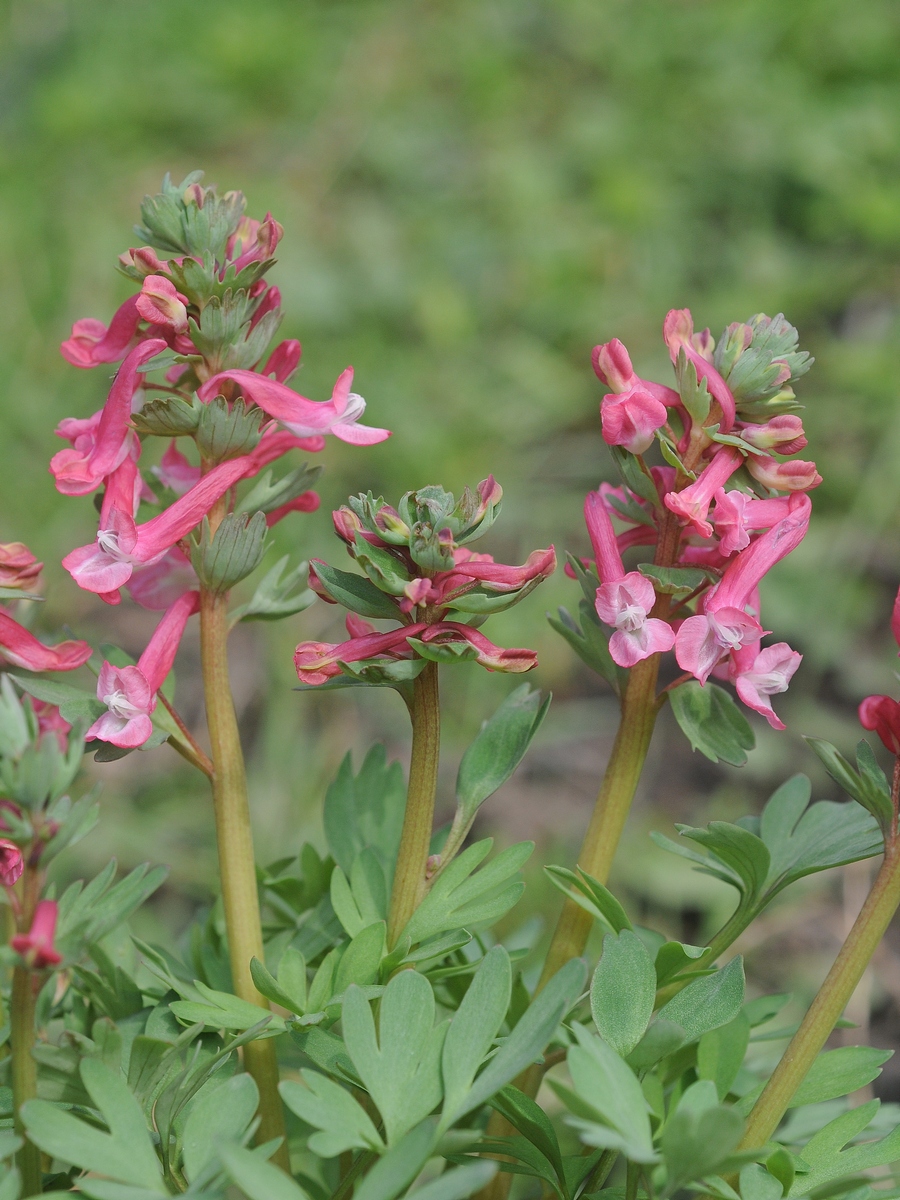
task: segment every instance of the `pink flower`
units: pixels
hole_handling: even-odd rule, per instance
[[[680,406],[681,402],[677,391],[661,384],[642,379],[635,373],[627,350],[618,338],[593,348],[591,357],[593,369],[598,378],[615,393],[626,393],[639,387],[665,406]]]
[[[716,505],[714,519],[716,535],[720,538],[719,551],[725,557],[744,549],[750,544],[750,531],[768,528],[788,514],[788,499],[784,497],[768,500],[759,500],[738,490],[727,492],[721,487],[715,494]]]
[[[764,632],[758,621],[742,610],[734,607],[723,607],[715,611],[688,617],[680,626],[675,639],[675,654],[679,665],[704,684],[724,655],[738,651],[750,643],[758,641]]]
[[[365,402],[362,397],[350,392],[354,370],[349,366],[337,379],[330,402],[316,402],[303,397],[278,381],[248,370],[237,369],[220,372],[202,385],[197,394],[202,401],[208,401],[217,394],[217,386],[224,378],[238,383],[245,397],[276,419],[297,437],[331,434],[350,444],[367,445],[381,442],[390,436],[390,431],[358,424],[365,409]]]
[[[664,321],[663,335],[674,365],[677,361],[679,351],[683,350],[688,361],[694,365],[699,380],[705,379],[709,393],[718,404],[721,411],[720,432],[727,433],[732,428],[735,418],[735,400],[725,381],[703,352],[708,353],[709,330],[696,336],[693,331],[693,320],[689,309],[669,311]]]
[[[271,257],[283,235],[283,228],[268,212],[265,220],[261,223],[251,218],[243,217],[236,232],[229,238],[226,254],[228,260],[234,259],[233,263],[229,261],[229,269],[237,273],[250,263],[267,259]]]
[[[601,402],[601,422],[604,441],[610,445],[621,445],[633,455],[643,454],[653,442],[655,433],[667,420],[667,408],[640,383],[619,394],[611,394],[604,396]]]
[[[551,546],[546,549],[533,551],[523,565],[515,566],[495,563],[490,555],[473,554],[464,547],[454,552],[455,566],[451,574],[463,576],[478,582],[488,591],[502,593],[517,591],[533,580],[548,578],[556,568],[555,548]]]
[[[769,697],[787,691],[791,679],[801,663],[803,655],[791,649],[787,643],[781,642],[768,647],[754,654],[753,650],[742,649],[733,655],[733,678],[738,696],[747,707],[763,715],[771,727],[781,731],[786,727],[774,712]]]
[[[115,313],[108,328],[98,320],[87,318],[75,322],[70,338],[61,344],[60,350],[64,358],[73,366],[87,368],[118,361],[124,357],[136,333],[140,317],[137,307],[138,296],[131,296]]]
[[[266,525],[270,528],[292,512],[310,513],[318,510],[321,502],[319,495],[314,491],[310,490],[302,493],[296,497],[266,514]]]
[[[427,626],[420,636],[423,642],[439,645],[466,644],[474,651],[475,661],[488,670],[510,673],[524,673],[538,666],[536,653],[529,649],[507,649],[498,647],[482,634],[470,626],[454,622],[442,622],[435,625]],[[408,628],[407,636],[411,635]]]
[[[51,460],[50,469],[55,478],[57,490],[67,495],[83,495],[94,491],[124,460],[136,445],[130,425],[132,399],[140,380],[140,368],[167,345],[162,339],[150,339],[136,347],[125,360],[117,373],[106,403],[95,425],[94,418],[76,424],[82,428],[72,429],[72,423],[60,425],[61,436],[68,436],[70,431],[76,434],[73,448],[58,452]]]
[[[63,958],[53,945],[59,908],[55,901],[43,900],[37,904],[30,931],[26,934],[17,934],[10,939],[10,946],[23,958],[30,970],[39,970],[58,965]]]
[[[99,739],[122,748],[130,749],[143,745],[153,733],[151,715],[156,706],[158,692],[170,671],[188,620],[199,607],[199,592],[185,592],[167,610],[136,666],[115,667],[105,660],[98,676],[97,696],[108,708],[87,730],[85,740]]]
[[[594,551],[598,574],[602,582],[596,593],[595,607],[599,617],[615,629],[609,641],[610,655],[619,666],[630,667],[653,654],[670,650],[675,643],[675,633],[666,621],[648,616],[657,598],[651,580],[637,572],[625,573],[613,527],[602,493],[598,491],[588,493],[584,505],[585,518]]]
[[[288,339],[278,344],[268,358],[260,373],[265,376],[273,376],[278,382],[287,383],[290,377],[298,368],[302,351],[300,342],[294,339]]]
[[[764,486],[783,491],[798,492],[806,492],[820,485],[823,479],[816,469],[815,463],[801,460],[792,460],[781,462],[769,456],[763,455],[749,455],[746,464],[750,474]]]
[[[127,586],[132,599],[142,607],[152,610],[166,610],[183,592],[199,588],[199,582],[189,559],[180,548],[174,546],[163,557],[150,565],[135,567]]]
[[[301,682],[311,685],[320,685],[340,674],[339,662],[353,662],[386,655],[391,659],[412,657],[412,651],[406,640],[410,636],[417,636],[428,628],[423,622],[395,629],[383,634],[376,633],[353,637],[349,641],[339,644],[305,642],[297,645],[294,656],[294,665]]]
[[[139,527],[127,510],[105,501],[96,543],[73,550],[63,560],[63,565],[82,589],[99,594],[112,603],[118,603],[118,589],[128,582],[136,566],[156,562],[199,523],[220,497],[241,479],[257,473],[258,466],[251,456],[242,456],[219,464],[166,510]]]
[[[0,588],[15,590],[32,591],[37,585],[39,576],[43,566],[23,543],[14,542],[4,544],[0,543]]]
[[[184,494],[202,478],[201,468],[192,464],[178,448],[178,439],[172,438],[158,465],[150,469],[163,485],[179,496]]]
[[[675,634],[668,622],[648,616],[657,598],[651,581],[638,572],[630,572],[620,580],[603,584],[597,591],[595,606],[600,619],[615,628],[609,642],[610,655],[617,665],[628,668],[653,654],[670,650],[675,643]]]
[[[739,435],[744,441],[758,449],[788,455],[800,452],[807,446],[808,442],[805,436],[801,420],[798,416],[790,414],[782,414],[772,418],[765,424],[745,424],[739,430]]]
[[[14,665],[32,671],[62,671],[73,670],[83,665],[91,657],[91,647],[84,641],[66,641],[51,647],[45,645],[0,608],[0,656]]]
[[[264,293],[255,310],[250,320],[250,328],[254,329],[266,313],[278,310],[281,304],[281,294],[278,286],[270,285],[265,288]]]
[[[24,860],[20,848],[14,843],[7,839],[0,839],[0,884],[8,888],[13,886],[22,875],[24,868]]]
[[[38,723],[39,735],[41,739],[46,736],[54,737],[60,749],[65,752],[68,742],[68,735],[72,727],[70,723],[63,718],[57,706],[48,702],[32,700],[32,706]]]
[[[876,732],[887,749],[894,755],[900,754],[900,704],[892,698],[882,695],[875,695],[865,698],[859,706],[858,713],[860,722],[865,729]]]
[[[177,334],[185,333],[188,328],[187,299],[177,291],[173,283],[162,275],[147,275],[143,281],[141,291],[136,300],[137,311],[141,317],[152,324],[170,327]]]
[[[665,495],[664,500],[666,507],[692,526],[701,537],[708,538],[712,536],[713,527],[706,519],[709,507],[717,492],[742,464],[743,458],[739,450],[731,446],[722,446],[694,482],[679,492],[671,491]]]

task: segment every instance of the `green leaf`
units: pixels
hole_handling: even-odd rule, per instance
[[[419,943],[446,931],[481,924],[491,923],[507,912],[521,896],[525,885],[519,880],[512,881],[534,849],[534,842],[519,843],[506,849],[480,870],[474,870],[488,855],[493,843],[492,839],[485,839],[470,846],[438,874],[431,888],[402,931],[401,938],[408,937],[411,944]]]
[[[378,1037],[370,1007],[361,990],[354,984],[346,990],[343,1007],[344,1040],[349,1056],[384,1120],[387,1141],[392,1147],[437,1105],[441,1097],[440,1055],[447,1029],[446,1023],[434,1028],[435,1005],[431,985],[423,976],[411,970],[403,970],[392,979],[381,998]]]
[[[584,985],[587,969],[583,959],[572,959],[558,971],[531,1003],[482,1073],[476,1078],[468,1094],[452,1115],[446,1114],[447,1120],[451,1123],[484,1104],[540,1057],[566,1014],[575,1003]]]
[[[381,962],[385,952],[386,926],[384,921],[377,921],[361,930],[351,941],[344,951],[337,968],[333,986],[335,995],[341,995],[351,983],[362,986],[375,984],[378,980]]]
[[[807,1075],[790,1100],[789,1108],[819,1103],[847,1095],[867,1085],[881,1074],[881,1066],[892,1056],[893,1051],[860,1046],[848,1046],[822,1052],[816,1059]],[[748,1114],[765,1085],[761,1083],[742,1097],[735,1106],[744,1115]]]
[[[750,1037],[750,1022],[745,1012],[741,1011],[732,1021],[706,1033],[699,1040],[697,1054],[697,1074],[700,1079],[712,1081],[715,1085],[719,1099],[724,1100],[731,1088],[743,1063]]]
[[[510,1001],[512,984],[511,966],[508,953],[502,946],[495,946],[484,957],[450,1024],[442,1051],[442,1067],[445,1117],[441,1122],[441,1129],[446,1128],[455,1117],[455,1113],[463,1106],[477,1071],[487,1055],[506,1016]]]
[[[528,684],[523,684],[509,694],[463,754],[457,777],[456,794],[460,822],[468,827],[481,804],[509,778],[521,761],[545,716],[551,700],[549,695],[542,703],[540,692],[532,690]]]
[[[667,1168],[666,1195],[671,1195],[689,1183],[725,1169],[741,1139],[745,1122],[734,1108],[719,1105],[716,1101],[716,1090],[710,1081],[699,1081],[685,1092],[676,1111],[665,1125],[660,1146]]]
[[[92,693],[74,687],[68,684],[46,679],[21,677],[10,672],[10,676],[21,690],[37,699],[58,706],[63,719],[73,724],[82,721],[92,722],[106,710],[106,706]]]
[[[144,1188],[164,1192],[159,1164],[142,1111],[120,1075],[95,1057],[82,1060],[80,1072],[84,1085],[107,1125],[110,1133],[104,1133],[46,1100],[27,1101],[21,1111],[29,1139],[46,1153],[86,1170]]]
[[[816,754],[834,780],[855,800],[873,815],[883,830],[887,831],[891,828],[892,812],[890,792],[870,770],[861,773],[857,772],[832,744],[822,739],[805,736],[805,741]],[[862,761],[869,763],[865,756]]]
[[[572,1091],[551,1081],[551,1085],[573,1114],[566,1122],[577,1128],[581,1141],[587,1145],[618,1150],[635,1163],[653,1163],[657,1158],[653,1146],[647,1105],[640,1084],[631,1069],[608,1044],[579,1025],[573,1025],[577,1044],[571,1047],[567,1056],[573,1087]]]
[[[567,868],[551,865],[543,868],[556,887],[575,903],[589,912],[596,919],[610,926],[615,933],[632,929],[632,924],[622,906],[607,887],[579,868],[577,874]]]
[[[210,988],[198,980],[194,980],[194,986],[206,1002],[174,1001],[170,1006],[171,1010],[178,1019],[190,1024],[202,1023],[214,1029],[245,1030],[252,1028],[262,1022],[266,1022],[264,1037],[286,1030],[284,1020],[262,1007],[243,1000],[236,996]]]
[[[781,1200],[785,1193],[781,1181],[770,1173],[765,1167],[757,1163],[749,1163],[742,1168],[740,1175],[740,1192],[741,1200]]]
[[[231,612],[228,617],[231,624],[239,620],[277,620],[304,611],[316,600],[315,592],[308,588],[294,590],[307,573],[307,564],[303,562],[284,573],[290,558],[286,554],[267,572],[257,586],[251,599]]]
[[[872,1100],[842,1114],[823,1127],[802,1149],[800,1157],[810,1168],[809,1172],[799,1175],[788,1193],[789,1197],[809,1194],[842,1177],[861,1174],[876,1167],[894,1164],[900,1157],[900,1126],[879,1141],[857,1142],[861,1135],[876,1115],[880,1102]]]
[[[736,766],[742,766],[747,760],[746,752],[755,746],[755,738],[752,729],[732,698],[725,690],[711,683],[703,685],[696,681],[689,681],[668,693],[673,713],[694,750],[698,750],[713,762],[721,760]]]
[[[660,500],[654,481],[642,468],[637,458],[629,452],[618,446],[610,446],[609,451],[627,487],[636,495],[655,507],[659,506]]]
[[[467,1164],[451,1171],[447,1170],[437,1178],[409,1193],[409,1200],[465,1200],[478,1194],[491,1180],[497,1172],[497,1163],[485,1161]]]
[[[618,934],[609,934],[604,938],[602,954],[592,980],[590,992],[591,1008],[594,1023],[603,1039],[624,1059],[642,1039],[653,1012],[657,982],[653,960],[641,941],[632,931],[624,930]]]
[[[282,987],[258,958],[252,957],[250,964],[250,969],[253,982],[257,989],[263,996],[296,1014],[301,1015],[305,1009],[305,989],[302,997],[292,995]]]
[[[737,1016],[742,1006],[744,997],[744,976],[742,959],[738,955],[722,969],[713,974],[690,983],[659,1010],[659,1018],[680,1025],[686,1032],[686,1041],[694,1041],[710,1030],[729,1023]]]
[[[333,600],[351,611],[368,618],[399,620],[399,610],[396,604],[367,578],[332,567],[316,559],[313,565],[316,573],[324,589]]]
[[[308,1200],[307,1193],[289,1176],[254,1152],[234,1146],[221,1148],[220,1156],[231,1178],[250,1200]]]
[[[677,599],[684,598],[715,578],[713,574],[702,569],[679,567],[667,567],[649,563],[642,563],[637,565],[637,570],[652,581],[657,593],[670,595]]]
[[[195,1181],[206,1166],[217,1158],[220,1143],[241,1142],[255,1116],[259,1099],[258,1089],[252,1076],[243,1072],[219,1083],[214,1079],[200,1090],[189,1105],[181,1141],[185,1174],[190,1181]]]
[[[607,681],[618,695],[622,692],[623,679],[627,678],[627,672],[614,663],[608,648],[608,637],[591,603],[583,599],[579,602],[580,624],[572,618],[564,606],[558,609],[558,619],[547,612],[547,619],[552,628],[566,640],[575,652],[588,667]]]
[[[514,1126],[546,1159],[562,1192],[566,1190],[565,1166],[557,1137],[549,1118],[535,1101],[513,1086],[507,1086],[493,1099],[492,1106]]]
[[[288,1080],[279,1083],[279,1091],[286,1105],[301,1119],[320,1131],[309,1138],[309,1149],[327,1159],[354,1148],[382,1152],[384,1144],[371,1120],[362,1107],[346,1089],[323,1075],[308,1069],[302,1069],[301,1074],[304,1084]]]
[[[433,1151],[435,1138],[434,1123],[425,1119],[406,1134],[368,1173],[354,1191],[354,1200],[393,1200],[403,1192],[420,1172]]]
[[[393,865],[398,851],[406,799],[403,772],[399,762],[387,763],[385,746],[375,743],[368,752],[358,773],[354,776],[350,754],[345,755],[335,779],[326,791],[324,811],[324,828],[329,849],[336,862],[349,878],[357,855],[366,847],[373,847],[385,862]]]

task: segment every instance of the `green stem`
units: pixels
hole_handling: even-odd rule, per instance
[[[626,1168],[625,1200],[637,1200],[638,1188],[640,1173],[640,1167],[635,1163],[628,1161]]]
[[[840,952],[807,1013],[750,1114],[740,1149],[763,1146],[773,1135],[793,1098],[842,1014],[900,903],[900,844],[896,836],[889,839],[884,860],[867,899]],[[897,777],[895,773],[895,802]]]
[[[202,673],[214,776],[212,783],[223,903],[234,990],[239,998],[268,1009],[268,1001],[257,992],[250,973],[251,958],[264,959],[260,914],[245,766],[228,672],[227,649],[227,597],[202,588],[200,613]],[[284,1140],[272,1159],[289,1174],[290,1163],[282,1103],[277,1088],[279,1078],[275,1044],[272,1038],[250,1042],[243,1048],[244,1064],[258,1086],[260,1125],[256,1136],[260,1143],[279,1137]]]
[[[32,1053],[35,1040],[35,1014],[36,1000],[32,973],[25,967],[14,968],[11,999],[11,1027],[10,1034],[12,1053],[12,1086],[14,1098],[15,1128],[20,1137],[25,1137],[20,1115],[21,1105],[37,1096],[37,1065]],[[40,1150],[27,1139],[15,1158],[22,1176],[23,1196],[28,1197],[42,1194],[42,1171]]]
[[[412,723],[412,745],[406,807],[391,897],[388,927],[388,944],[393,948],[424,894],[432,831],[440,746],[440,711],[437,663],[429,662],[413,682]]]

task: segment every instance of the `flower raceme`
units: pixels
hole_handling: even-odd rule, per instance
[[[626,668],[673,647],[678,665],[704,685],[711,674],[732,681],[740,699],[776,728],[783,728],[772,707],[771,697],[785,691],[802,658],[784,642],[764,647],[757,588],[768,571],[798,545],[808,529],[811,506],[807,493],[822,481],[813,463],[785,457],[803,450],[807,444],[790,385],[808,369],[809,357],[797,349],[797,334],[784,318],[759,316],[728,327],[717,344],[707,329],[697,334],[689,310],[673,310],[665,318],[663,336],[675,371],[677,390],[638,377],[626,348],[616,338],[593,349],[594,373],[611,389],[600,404],[604,441],[618,448],[624,486],[604,485],[588,495],[584,510],[598,577],[594,607],[601,622],[610,627],[609,652],[616,665]],[[641,457],[658,438],[668,465],[649,467]],[[636,547],[642,550],[640,569],[626,570],[621,556]]]
[[[490,614],[515,604],[556,569],[554,548],[534,551],[520,567],[496,563],[490,555],[474,553],[466,543],[486,532],[499,509],[503,491],[491,477],[458,499],[439,487],[429,487],[405,494],[396,509],[371,495],[358,496],[333,514],[336,532],[366,576],[355,585],[361,606],[346,619],[350,640],[339,644],[306,642],[297,647],[294,660],[300,681],[316,687],[343,673],[370,682],[410,679],[429,659],[441,662],[472,660],[492,671],[524,672],[537,665],[536,655],[528,649],[500,649],[474,627]],[[341,581],[357,579],[314,559],[310,565],[309,584],[325,602],[353,605],[353,594]],[[380,633],[359,614],[395,619],[400,627]]]
[[[188,620],[199,609],[199,593],[194,590],[184,593],[171,605],[162,618],[137,664],[118,668],[107,661],[103,662],[98,678],[97,696],[108,708],[91,726],[86,733],[86,740],[101,740],[122,748],[131,749],[143,745],[151,736],[153,729],[151,715],[157,705],[157,695],[172,667]]]

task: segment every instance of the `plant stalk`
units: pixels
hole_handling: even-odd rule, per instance
[[[432,832],[440,747],[440,707],[437,663],[429,661],[413,682],[412,721],[412,745],[406,807],[391,897],[388,926],[388,945],[393,948],[424,894],[427,868]]]
[[[37,979],[27,966],[16,966],[13,971],[10,1008],[11,1077],[14,1102],[15,1132],[24,1139],[24,1144],[15,1157],[22,1179],[22,1195],[28,1198],[42,1193],[42,1167],[40,1150],[27,1139],[20,1115],[22,1104],[37,1097],[37,1065],[34,1058]],[[40,893],[41,877],[39,869],[27,860],[22,880],[22,901],[17,923],[19,932],[25,933],[30,930]]]
[[[824,982],[750,1114],[740,1149],[754,1148],[764,1145],[773,1135],[793,1098],[845,1009],[900,903],[900,843],[895,835],[888,842],[883,862],[865,903]]]
[[[269,1002],[257,992],[250,973],[251,958],[264,959],[264,953],[245,767],[229,677],[227,655],[227,597],[204,588],[201,592],[200,616],[202,672],[214,777],[212,783],[222,895],[234,990],[240,998],[268,1009]],[[282,1103],[277,1088],[279,1077],[274,1039],[269,1038],[248,1043],[243,1048],[244,1064],[258,1086],[260,1125],[256,1136],[260,1143],[279,1137],[284,1140],[272,1160],[289,1173],[290,1165]]]

